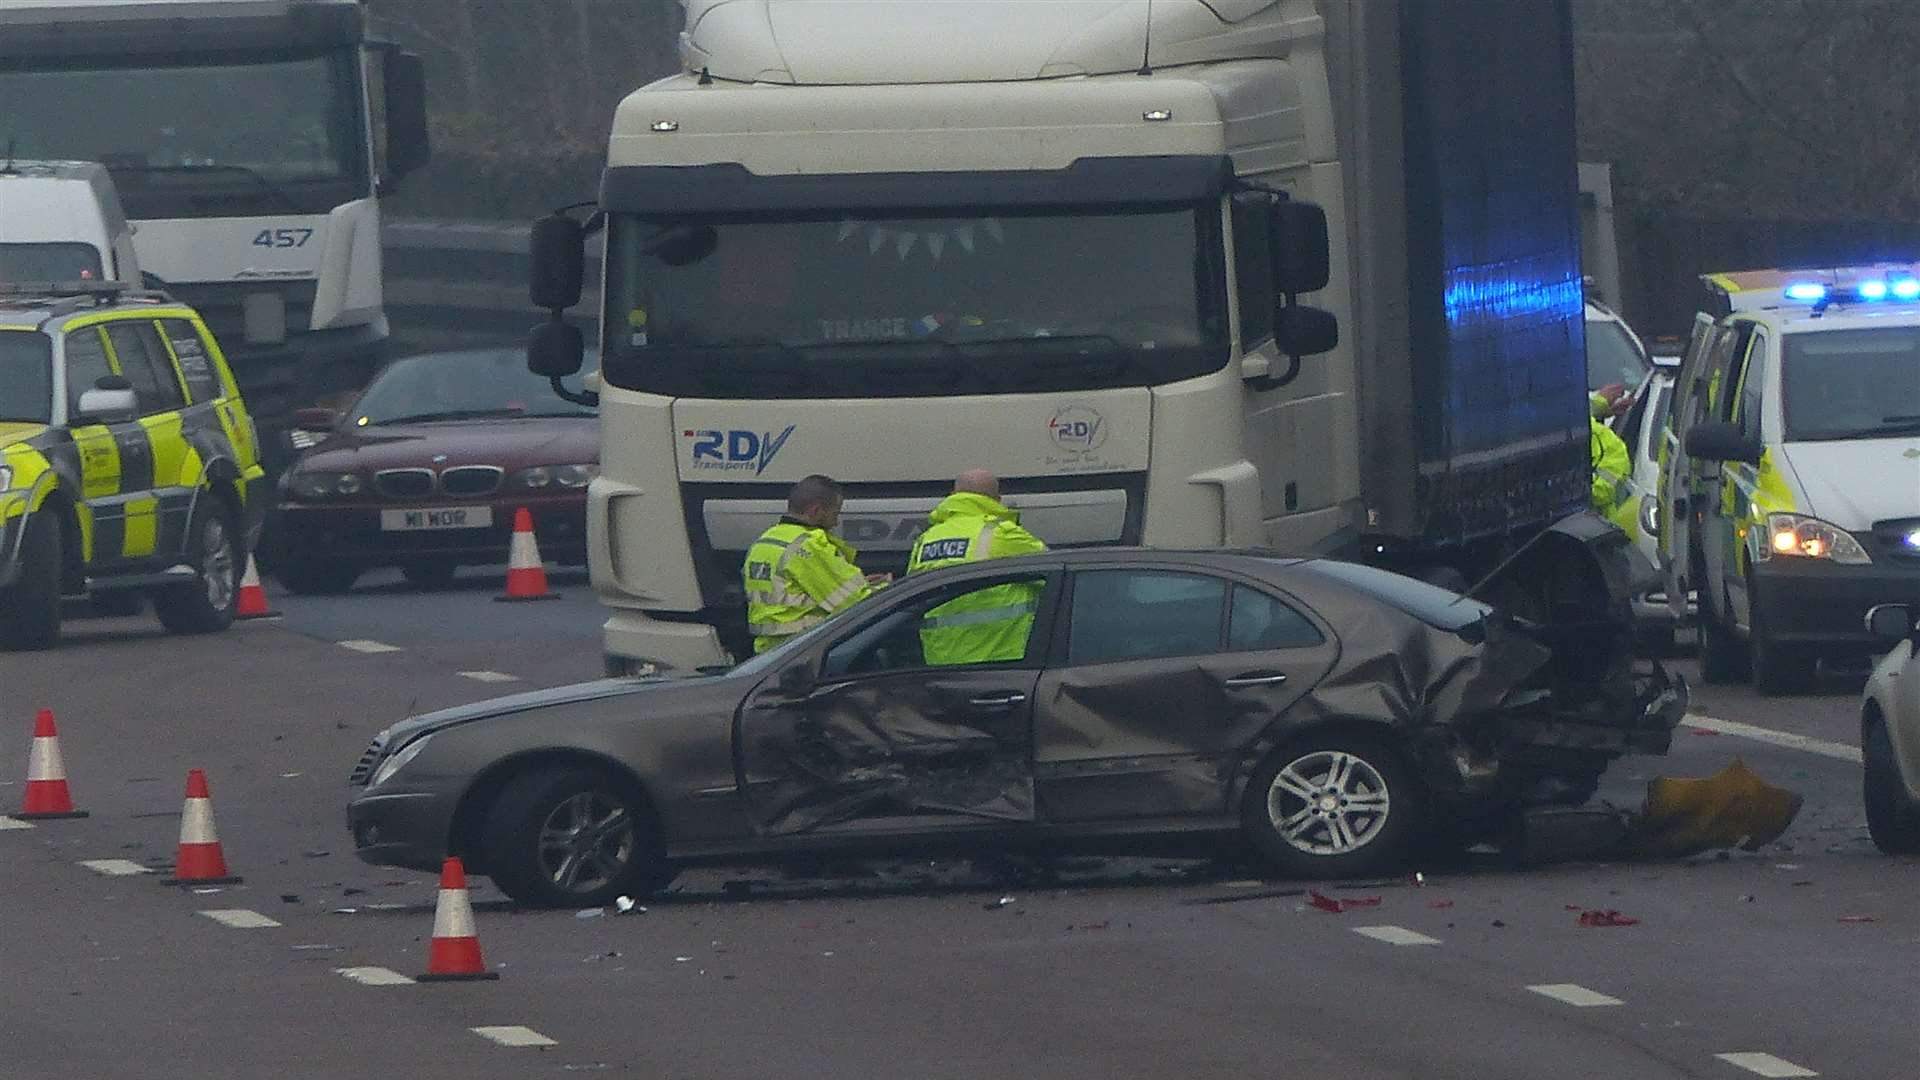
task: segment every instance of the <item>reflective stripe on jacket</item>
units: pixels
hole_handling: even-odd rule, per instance
[[[1015,582],[976,590],[934,608],[923,619],[920,632],[924,659],[931,666],[1016,660],[1024,658],[1043,584],[1039,582]],[[939,567],[989,559],[1044,552],[1047,546],[1020,525],[1018,512],[984,495],[957,493],[946,498],[930,517],[930,527],[913,542],[908,569],[909,574]]]
[[[875,591],[853,561],[857,552],[843,541],[821,529],[784,519],[765,532],[750,548],[743,569],[749,631],[755,636],[755,653],[763,652],[790,637],[825,622],[827,618]]]
[[[1631,495],[1631,460],[1625,443],[1610,428],[1596,420],[1590,420],[1590,458],[1592,470],[1592,501],[1594,508],[1604,516],[1612,518],[1617,510]]]

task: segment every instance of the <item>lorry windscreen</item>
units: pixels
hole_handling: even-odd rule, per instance
[[[262,213],[321,213],[370,189],[356,50],[344,48],[318,55],[243,59],[227,56],[161,62],[152,57],[74,60],[0,70],[0,114],[19,158],[101,161],[111,173],[129,218],[232,216],[236,206]]]
[[[0,242],[0,281],[72,281],[103,278],[103,269],[99,250],[90,244],[79,242]]]
[[[823,215],[800,218],[653,219],[613,214],[607,240],[605,379],[613,385],[658,393],[723,397],[869,397],[1028,392],[1162,383],[1217,370],[1229,356],[1219,204],[1204,206],[954,213],[906,217]]]
[[[51,419],[51,354],[48,339],[38,332],[0,329],[0,422],[48,423]]]
[[[1920,430],[1920,327],[1890,327],[1867,329],[1824,330],[1785,335],[1782,374],[1782,407],[1786,441],[1820,441],[1910,436]]]

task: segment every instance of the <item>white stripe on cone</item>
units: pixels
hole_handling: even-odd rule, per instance
[[[180,844],[209,845],[218,843],[210,798],[187,798],[184,803],[180,836]]]
[[[463,889],[444,889],[439,891],[432,936],[439,939],[454,938],[472,938],[478,936],[467,890]]]
[[[509,570],[524,570],[541,568],[543,563],[538,553],[534,532],[516,532],[511,535]]]
[[[245,570],[240,585],[240,589],[259,589],[261,585],[253,556],[249,554]]]
[[[27,782],[65,780],[66,776],[57,736],[34,737],[31,743]]]

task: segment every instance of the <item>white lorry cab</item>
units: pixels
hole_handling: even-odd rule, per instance
[[[535,223],[532,297],[555,314],[530,340],[529,365],[559,382],[583,367],[582,329],[563,315],[581,297],[584,234],[604,227],[598,375],[604,470],[589,491],[593,585],[612,611],[604,632],[610,670],[699,667],[746,655],[741,561],[800,477],[823,472],[846,485],[842,528],[866,571],[902,571],[910,542],[961,470],[990,468],[1028,527],[1051,545],[1231,546],[1354,556],[1457,585],[1472,580],[1588,503],[1587,410],[1568,6],[1558,0],[1526,6],[1390,5],[1364,0],[1158,0],[1150,5],[1018,0],[878,4],[835,0],[687,0],[681,73],[633,92],[616,111],[597,211]]]
[[[1662,465],[1661,551],[1670,602],[1697,591],[1703,675],[1711,682],[1749,677],[1763,694],[1806,689],[1820,660],[1857,659],[1885,648],[1866,627],[1864,615],[1877,604],[1920,602],[1920,267],[1901,264],[1800,271],[1767,270],[1707,275],[1717,311],[1699,315],[1673,394]]]
[[[141,286],[142,277],[130,226],[108,170],[96,162],[0,161],[0,282],[111,280]]]

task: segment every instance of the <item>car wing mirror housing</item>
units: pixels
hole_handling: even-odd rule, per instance
[[[1723,422],[1701,423],[1689,429],[1684,440],[1684,450],[1689,457],[1702,460],[1759,464],[1763,449],[1760,438],[1744,433],[1737,424]]]
[[[1865,618],[1865,625],[1868,633],[1889,644],[1917,638],[1915,609],[1903,604],[1880,604],[1870,609]]]
[[[123,376],[110,374],[100,377],[93,388],[83,391],[77,404],[76,411],[80,419],[102,423],[129,422],[138,416],[138,399],[130,381]]]
[[[802,662],[790,665],[782,671],[778,679],[777,685],[781,692],[790,696],[798,697],[806,695],[814,688],[816,680],[811,663]]]

